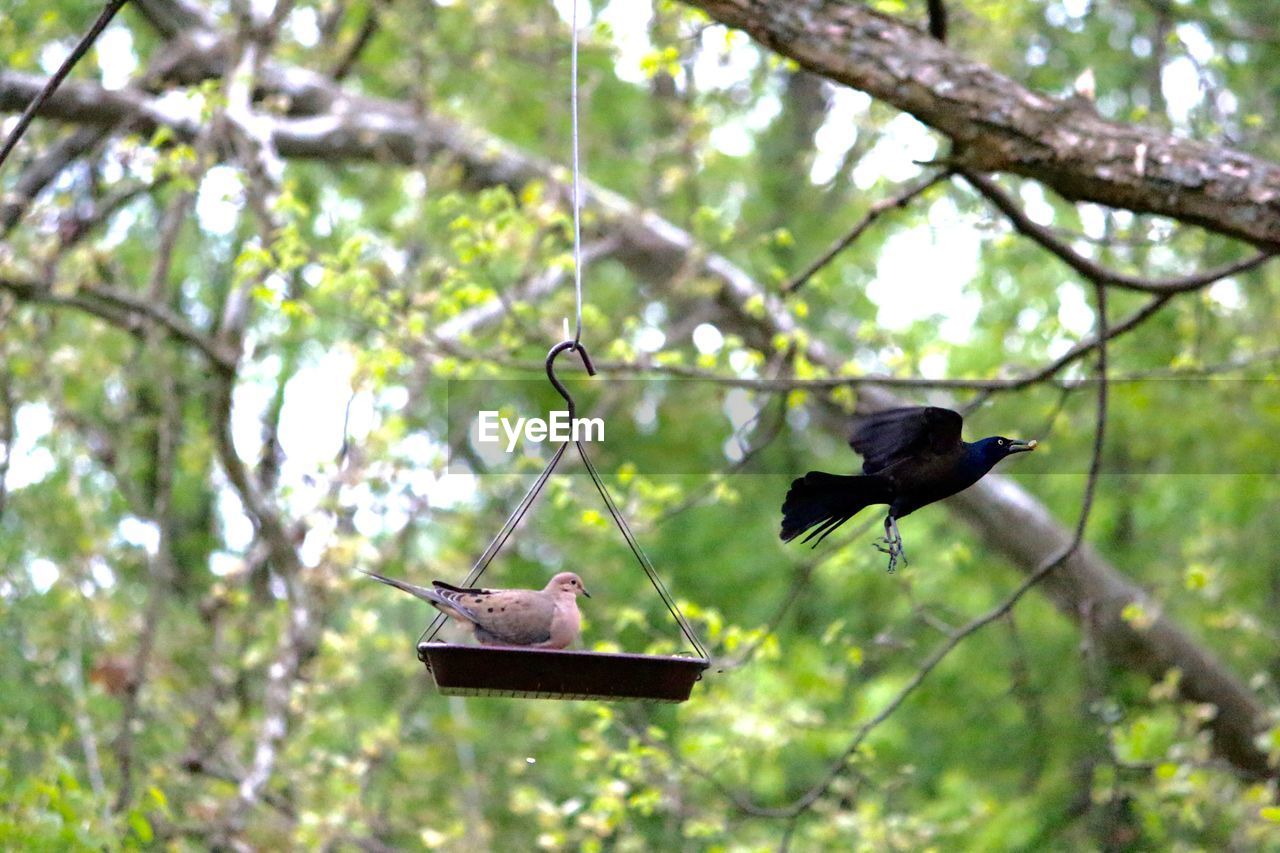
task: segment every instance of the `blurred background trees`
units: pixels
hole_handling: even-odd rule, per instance
[[[718,659],[687,705],[668,707],[441,698],[414,657],[427,609],[360,578],[361,567],[418,581],[461,579],[550,450],[494,457],[467,438],[449,401],[484,399],[514,415],[541,414],[548,402],[540,361],[571,315],[567,2],[133,2],[114,21],[0,170],[0,669],[9,688],[0,693],[0,839],[12,847],[178,846],[497,849],[1276,849],[1278,650],[1276,292],[1273,179],[1280,30],[1260,3],[1015,1],[950,4],[947,45],[926,40],[924,2],[849,6],[909,42],[899,70],[936,97],[991,70],[1060,101],[1033,130],[1145,126],[1157,143],[1116,156],[1115,183],[1138,176],[1130,207],[1104,207],[1105,178],[1068,200],[1054,192],[1098,162],[993,163],[985,181],[958,128],[981,136],[1008,116],[966,124],[962,110],[838,86],[841,38],[786,30],[787,15],[822,3],[581,3],[587,343],[603,375],[574,384],[608,425],[605,473],[646,548]],[[849,413],[897,400],[969,409],[967,433],[1038,437],[1045,445],[966,497],[908,519],[911,566],[886,576],[868,515],[813,552],[777,542],[778,508],[791,476],[857,467],[842,438]],[[588,587],[586,647],[672,652],[680,637],[577,469],[555,480],[485,582],[539,586],[557,569],[579,570]],[[83,0],[12,4],[0,21],[0,109],[21,112],[101,9]],[[1098,329],[1108,332],[1106,430],[1083,547],[991,624],[961,635],[1067,544],[1080,515],[1097,432]],[[1231,163],[1251,215],[1158,216]],[[927,72],[957,59],[978,76],[937,80]],[[913,684],[943,643],[955,647]]]

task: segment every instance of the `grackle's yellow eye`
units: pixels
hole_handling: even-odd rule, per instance
[[[1005,447],[1006,442],[1003,438],[998,440],[998,445],[1003,447],[1004,445]]]

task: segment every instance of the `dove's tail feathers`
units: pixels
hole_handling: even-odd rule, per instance
[[[782,506],[783,515],[780,538],[787,542],[809,530],[803,542],[815,539],[814,546],[865,507],[877,503],[887,503],[891,498],[889,484],[881,477],[873,475],[842,476],[812,470],[804,476],[793,481]]]
[[[384,576],[377,573],[362,570],[364,574],[385,584],[408,593],[418,598],[436,605],[440,601],[433,590],[411,584],[397,579]]]

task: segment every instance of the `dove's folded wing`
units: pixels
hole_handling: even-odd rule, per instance
[[[513,590],[497,592],[484,597],[483,606],[474,609],[475,616],[472,620],[476,626],[476,637],[479,642],[489,644],[516,645],[537,645],[545,643],[551,639],[551,630],[556,608],[553,596],[540,591]]]

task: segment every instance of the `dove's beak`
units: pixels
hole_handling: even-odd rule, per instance
[[[582,595],[588,598],[591,598],[591,596],[584,587],[581,587]]]
[[[1018,440],[1011,440],[1008,449],[1008,453],[1013,453],[1033,451],[1039,443],[1035,440],[1026,441]]]

